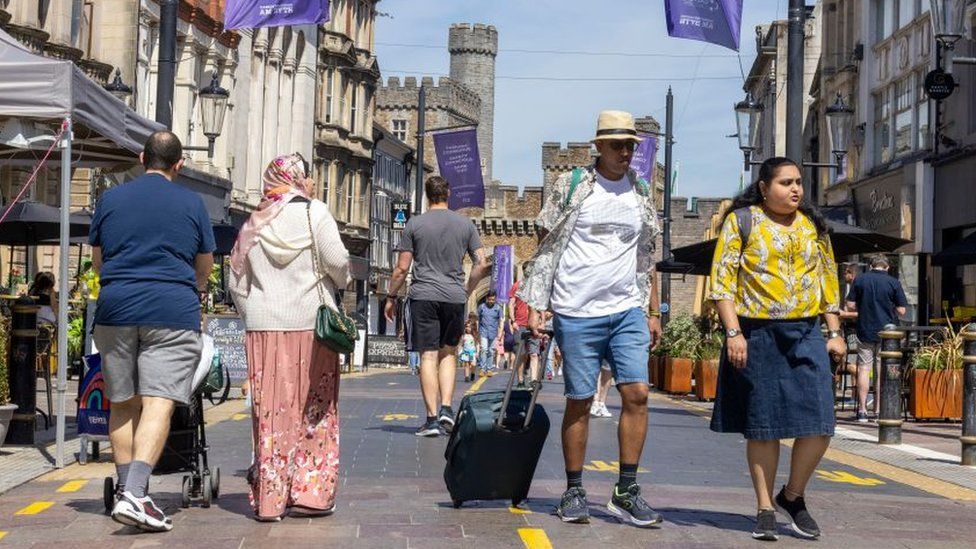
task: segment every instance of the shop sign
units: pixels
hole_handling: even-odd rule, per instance
[[[854,196],[859,226],[865,229],[881,233],[900,236],[902,232],[902,185],[902,177],[891,177],[862,185],[854,189]]]

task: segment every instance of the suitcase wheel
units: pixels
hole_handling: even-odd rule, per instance
[[[455,509],[462,507],[463,501],[461,500],[454,499],[456,500],[452,500],[453,505]]]

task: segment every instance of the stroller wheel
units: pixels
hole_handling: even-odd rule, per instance
[[[211,483],[211,491],[213,499],[219,499],[220,472],[219,467],[215,467],[212,472]]]
[[[190,476],[184,476],[183,478],[181,496],[182,496],[181,503],[181,508],[189,508],[191,502],[190,498],[191,482]]]
[[[213,477],[209,474],[204,474],[201,479],[202,502],[201,507],[205,508],[209,508],[211,505],[213,493]]]
[[[113,477],[105,477],[103,487],[103,498],[105,510],[105,514],[107,515],[111,514],[115,504],[115,487]]]

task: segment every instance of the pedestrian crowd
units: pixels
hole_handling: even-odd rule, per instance
[[[469,316],[466,304],[493,267],[471,220],[449,209],[450,184],[438,175],[426,179],[427,211],[410,219],[403,231],[383,313],[394,322],[401,288],[411,276],[404,310],[409,367],[418,375],[425,416],[414,434],[425,438],[452,435],[460,420],[453,407],[458,365],[466,383],[510,370],[515,390],[537,392],[544,379],[562,378],[566,405],[560,426],[566,486],[554,512],[565,523],[588,523],[591,511],[583,473],[591,418],[613,417],[606,403],[611,385],[620,393],[618,432],[619,473],[605,509],[625,523],[656,528],[666,519],[651,504],[638,476],[648,427],[648,358],[662,334],[655,242],[661,230],[652,186],[630,167],[641,136],[630,113],[604,110],[599,116],[593,142],[598,154],[594,163],[560,175],[548,188],[536,223],[541,240],[532,258],[521,265],[511,287],[488,292]],[[873,260],[869,273],[848,276],[844,302],[825,219],[804,195],[800,166],[786,158],[770,158],[760,166],[757,179],[735,199],[721,224],[707,293],[726,335],[710,429],[744,436],[747,467],[756,495],[755,539],[777,539],[776,507],[786,514],[793,532],[804,538],[819,538],[820,529],[806,505],[807,486],[834,433],[832,362],[846,360],[847,348],[841,318],[856,323],[857,420],[866,420],[869,378],[877,378],[877,331],[904,313],[905,297],[882,256]],[[251,506],[256,520],[274,522],[286,516],[317,517],[334,513],[339,476],[339,355],[317,322],[323,313],[342,312],[335,293],[349,282],[349,257],[329,208],[314,196],[309,163],[298,153],[274,157],[263,173],[263,200],[243,226],[230,258],[229,289],[245,325],[254,461],[248,476]],[[112,404],[110,430],[118,481],[113,519],[149,531],[169,531],[173,524],[147,493],[149,476],[162,451],[174,406],[190,401],[192,375],[201,354],[200,298],[213,264],[214,236],[201,198],[173,183],[183,163],[181,144],[173,134],[160,131],[149,138],[141,158],[146,174],[104,193],[94,214],[90,239],[102,286],[93,330]],[[787,482],[775,490],[781,439],[794,439]],[[52,281],[39,275],[33,289],[53,311]]]

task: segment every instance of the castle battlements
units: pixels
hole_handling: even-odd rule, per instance
[[[542,145],[542,162],[543,168],[548,170],[555,169],[561,169],[568,170],[576,167],[590,164],[595,155],[590,142],[569,142],[565,148],[558,142],[544,142]]]
[[[475,53],[496,56],[498,51],[498,33],[495,27],[490,25],[480,24],[459,23],[451,26],[449,32],[449,50],[450,54],[463,53]]]
[[[403,81],[398,77],[390,77],[377,89],[377,110],[416,109],[419,98],[419,88],[422,84],[426,90],[426,109],[439,109],[452,110],[477,121],[481,108],[481,99],[478,94],[466,86],[447,77],[439,77],[436,82],[432,77],[421,77],[419,83],[417,77],[406,77]]]

